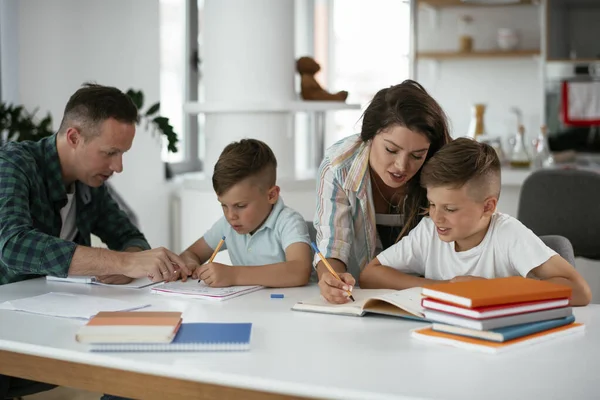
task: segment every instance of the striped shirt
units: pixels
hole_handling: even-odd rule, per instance
[[[382,250],[377,233],[376,220],[369,169],[369,156],[372,142],[363,142],[358,135],[352,135],[336,143],[328,149],[319,169],[317,184],[317,202],[314,223],[317,233],[316,239],[320,251],[325,257],[338,259],[346,264],[347,270],[357,281],[361,270]],[[314,264],[316,265],[320,259],[315,255]]]

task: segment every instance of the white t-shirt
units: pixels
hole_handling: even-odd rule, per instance
[[[526,276],[532,270],[545,262],[557,253],[545,245],[535,234],[516,219],[506,214],[495,213],[492,217],[487,233],[479,245],[466,251],[459,252],[455,251],[455,242],[443,242],[439,237],[434,224],[427,216],[406,236],[399,242],[384,251],[377,256],[380,263],[405,273],[416,274],[435,280],[447,280],[459,276],[469,275],[487,278],[515,276]]]
[[[75,189],[72,193],[67,193],[67,203],[60,211],[62,225],[60,234],[60,238],[69,241],[73,241],[77,235],[76,216],[76,206]]]

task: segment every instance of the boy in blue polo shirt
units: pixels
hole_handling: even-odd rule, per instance
[[[224,149],[215,165],[212,180],[214,189],[222,206],[224,216],[215,223],[204,235],[181,254],[187,266],[194,271],[192,276],[213,287],[224,287],[238,285],[261,285],[269,287],[284,287],[301,286],[307,284],[311,273],[312,256],[307,226],[303,216],[285,205],[279,195],[280,189],[276,184],[276,158],[268,145],[256,139],[245,139],[231,144]],[[232,266],[213,262],[204,264],[218,246],[222,237],[226,237],[224,243],[219,250],[228,250]]]

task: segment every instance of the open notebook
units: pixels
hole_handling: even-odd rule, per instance
[[[185,282],[180,281],[170,282],[166,282],[152,287],[151,292],[158,294],[180,296],[190,298],[195,298],[213,301],[222,301],[259,290],[264,286],[235,286],[219,288],[211,287],[207,285],[203,282],[199,282],[193,279],[189,279]]]
[[[352,293],[356,301],[340,305],[327,302],[322,296],[320,296],[304,301],[300,301],[293,306],[291,310],[354,316],[363,316],[368,313],[380,314],[418,320],[424,320],[423,309],[421,306],[421,287],[416,287],[398,291],[385,289],[355,289]]]

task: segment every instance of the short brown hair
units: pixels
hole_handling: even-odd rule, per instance
[[[500,197],[500,185],[501,165],[497,153],[490,145],[467,138],[459,138],[442,147],[424,166],[421,173],[421,185],[425,188],[447,186],[457,189],[469,184],[472,193],[477,200],[482,200],[489,196]]]
[[[212,177],[213,187],[217,195],[219,196],[228,191],[231,187],[245,179],[251,177],[255,177],[259,178],[260,182],[265,189],[272,187],[276,182],[276,174],[277,160],[271,148],[265,143],[259,140],[253,139],[243,139],[238,142],[234,142],[225,147],[214,167],[214,172]]]
[[[138,121],[138,110],[129,96],[117,88],[91,83],[84,83],[70,98],[67,103],[64,112],[63,118],[59,129],[59,133],[64,134],[69,125],[73,125],[81,130],[82,135],[86,140],[99,134],[98,126],[107,119],[112,118],[120,122],[135,125]]]

